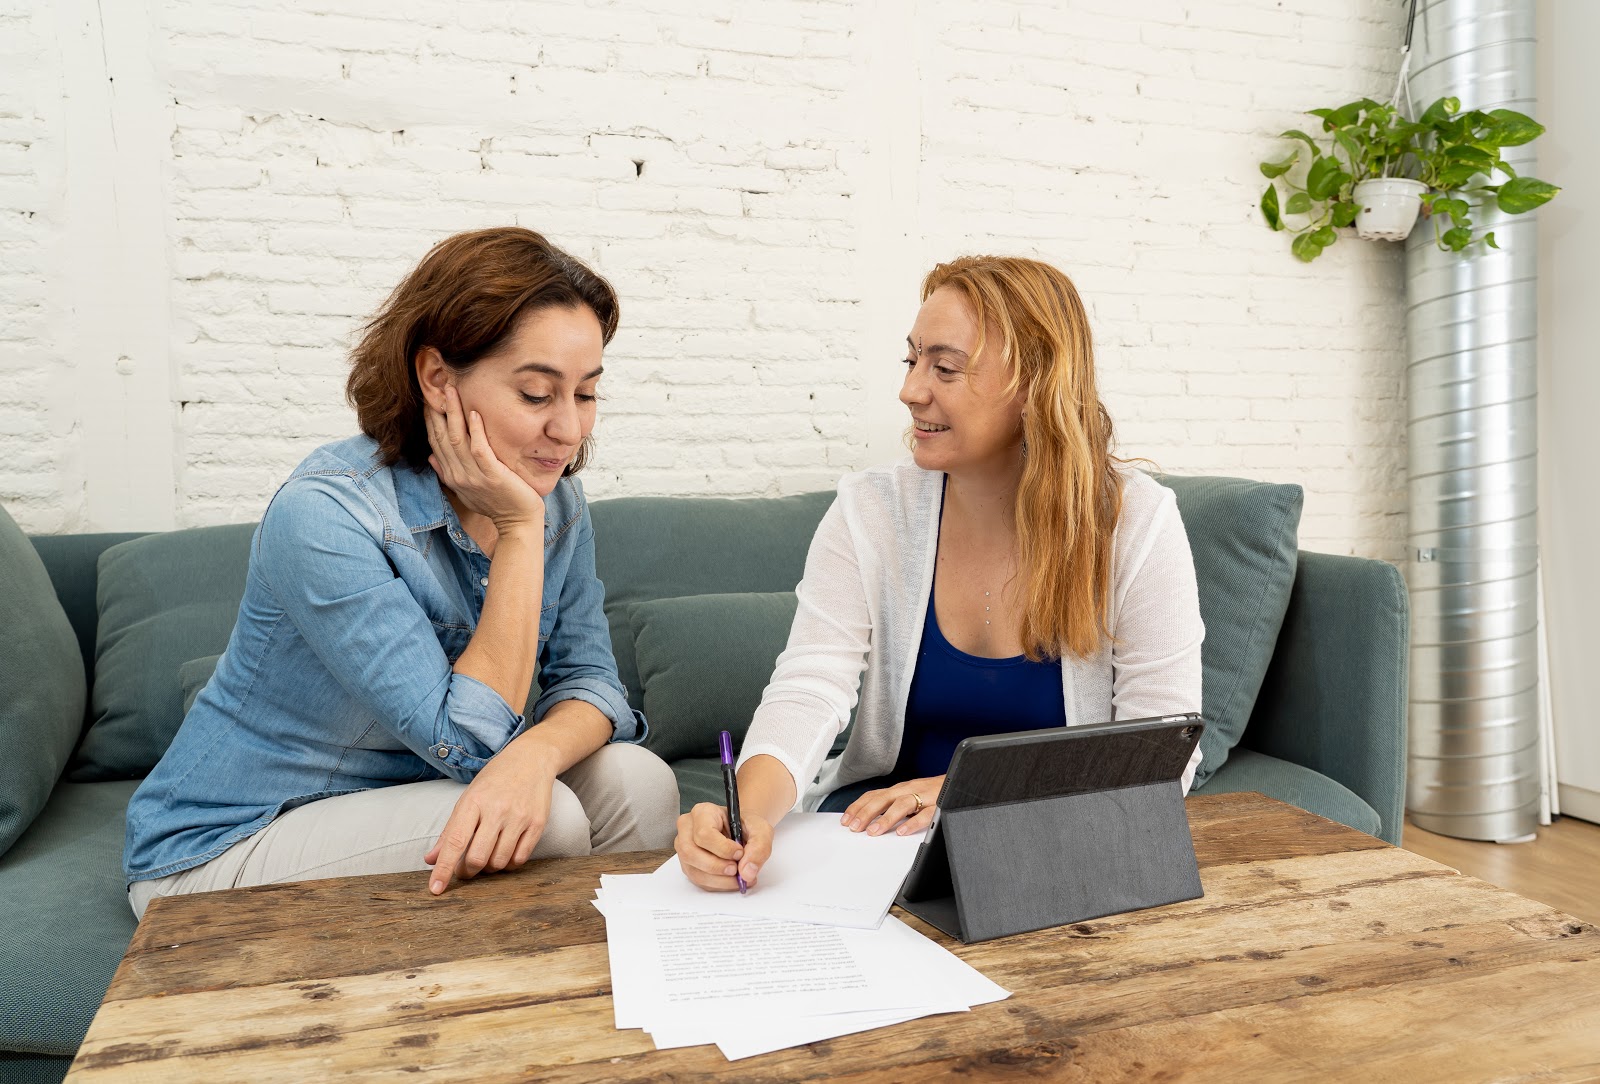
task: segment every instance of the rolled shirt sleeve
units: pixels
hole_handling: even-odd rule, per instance
[[[286,615],[321,662],[348,693],[403,744],[447,776],[468,783],[490,758],[527,728],[527,720],[486,684],[454,671],[431,620],[385,556],[384,543],[396,544],[388,525],[370,502],[351,499],[339,489],[361,484],[348,475],[336,474],[298,476],[283,486],[268,507],[257,538],[256,566]]]

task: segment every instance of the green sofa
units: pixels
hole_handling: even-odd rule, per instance
[[[0,545],[0,589],[41,564],[60,606],[56,663],[75,637],[86,679],[67,711],[84,704],[81,735],[75,717],[62,749],[74,749],[66,771],[30,777],[43,810],[25,808],[13,844],[0,840],[0,1080],[60,1080],[134,930],[120,869],[125,805],[146,766],[158,756],[227,637],[242,588],[251,527],[242,525],[147,535],[35,536],[26,559]],[[1259,791],[1398,843],[1402,824],[1407,617],[1405,589],[1395,568],[1381,562],[1297,551],[1300,489],[1231,479],[1168,477],[1190,535],[1206,624],[1205,667],[1206,762],[1196,792]],[[812,530],[833,497],[818,493],[760,499],[622,498],[593,504],[597,556],[620,671],[634,701],[651,718],[649,745],[674,765],[684,806],[721,796],[712,743],[718,728],[742,730],[782,646]],[[0,724],[12,749],[42,726],[25,700],[13,700]],[[39,659],[0,660],[0,682],[21,682],[52,663],[44,648]],[[23,538],[0,509],[0,527]]]

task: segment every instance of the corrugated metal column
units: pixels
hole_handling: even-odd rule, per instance
[[[1461,838],[1509,841],[1536,831],[1539,789],[1538,726],[1536,384],[1536,225],[1533,215],[1504,216],[1490,202],[1474,212],[1474,223],[1494,230],[1500,251],[1479,244],[1463,255],[1438,250],[1431,222],[1421,221],[1407,243],[1407,296],[1411,647],[1408,808],[1416,825]],[[1434,0],[1418,8],[1410,91],[1419,111],[1441,96],[1458,96],[1466,108],[1508,107],[1535,116],[1535,0]],[[1525,145],[1506,149],[1505,157],[1520,173],[1534,170],[1534,151]]]

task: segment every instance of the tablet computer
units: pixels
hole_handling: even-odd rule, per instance
[[[899,904],[948,934],[970,940],[1033,929],[1200,896],[1197,868],[1183,804],[1181,778],[1204,727],[1198,713],[971,737],[958,744],[939,795],[934,822],[902,887]]]

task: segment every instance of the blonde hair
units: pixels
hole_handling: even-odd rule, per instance
[[[1077,291],[1064,273],[1042,262],[1018,257],[970,256],[937,265],[922,282],[923,301],[940,288],[955,289],[968,301],[979,325],[975,359],[984,349],[985,331],[991,319],[1000,332],[1000,361],[1009,371],[1008,396],[1023,388],[1026,398],[1023,420],[1024,460],[1015,509],[1023,608],[1020,637],[1030,661],[1072,654],[1085,659],[1110,637],[1109,619],[1113,533],[1121,511],[1122,490],[1112,446],[1113,424],[1097,393],[1089,319]]]

